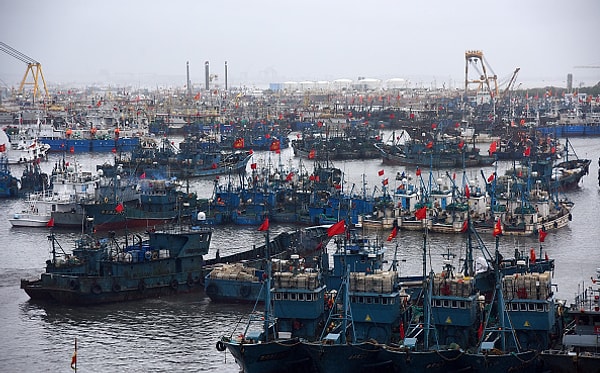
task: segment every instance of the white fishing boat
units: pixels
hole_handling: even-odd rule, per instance
[[[27,207],[20,212],[14,213],[12,217],[8,219],[13,227],[44,227],[52,225],[50,222],[51,218],[51,213],[43,204],[39,204],[33,199],[26,200]]]

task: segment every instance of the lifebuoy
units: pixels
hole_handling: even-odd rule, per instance
[[[104,203],[108,203],[109,200],[108,197],[105,197],[104,199]]]
[[[91,290],[94,294],[100,294],[102,291],[102,289],[100,285],[96,283],[97,284],[93,284]]]
[[[69,281],[69,288],[72,290],[77,290],[79,288],[79,284],[78,280],[74,279],[73,279]]]
[[[218,286],[213,283],[212,283],[208,285],[205,290],[206,294],[210,297],[216,296],[219,292]]]
[[[177,280],[175,279],[173,279],[170,284],[171,288],[175,290],[177,289],[179,284]]]
[[[113,283],[112,287],[112,291],[115,292],[119,292],[121,291],[121,287],[120,284],[119,284],[115,282],[116,283]]]
[[[572,221],[572,215],[573,214],[569,213],[568,218],[569,221]]]
[[[217,341],[216,345],[216,349],[221,352],[225,351],[226,347],[224,343],[221,341]]]
[[[249,296],[251,292],[251,291],[250,287],[246,285],[242,285],[239,290],[240,296],[244,297],[245,298]]]

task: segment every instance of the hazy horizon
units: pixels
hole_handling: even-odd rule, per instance
[[[514,87],[529,88],[549,86],[566,86],[567,74],[573,74],[573,86],[591,86],[600,82],[600,50],[595,43],[600,30],[600,2],[592,0],[556,1],[521,1],[511,0],[490,4],[467,0],[410,3],[391,1],[318,1],[314,0],[283,2],[263,0],[252,1],[192,2],[177,0],[167,3],[150,0],[87,2],[74,0],[34,1],[27,2],[0,0],[2,7],[0,18],[1,41],[41,63],[45,79],[49,85],[127,85],[143,87],[184,87],[186,83],[186,62],[190,63],[190,79],[194,86],[204,87],[204,62],[209,61],[211,74],[218,75],[212,84],[224,86],[225,60],[228,63],[228,86],[265,87],[269,84],[290,81],[329,81],[362,77],[380,79],[403,78],[409,87],[464,87],[466,50],[482,50],[488,65],[501,83],[507,83],[516,67],[521,67]],[[26,70],[26,64],[2,52],[0,56],[0,86],[17,88]],[[595,68],[577,68],[583,65]]]

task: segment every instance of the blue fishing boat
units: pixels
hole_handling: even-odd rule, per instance
[[[66,252],[57,241],[53,232],[49,236],[52,246],[52,258],[46,261],[46,268],[40,279],[34,280],[21,279],[21,287],[32,299],[55,302],[79,306],[84,305],[134,300],[202,290],[201,282],[203,277],[204,255],[208,253],[212,234],[212,230],[206,227],[187,227],[179,226],[169,230],[147,232],[148,238],[143,240],[141,236],[126,237],[125,242],[118,241],[114,235],[100,239],[89,233],[82,235],[71,253]]]
[[[298,281],[293,280],[295,289],[290,292],[286,291],[291,283],[291,276],[285,276],[285,281],[278,280],[275,287],[280,290],[272,291],[273,275],[270,256],[268,219],[258,230],[266,231],[266,250],[265,254],[266,268],[264,278],[264,291],[262,292],[264,309],[264,313],[252,312],[243,331],[238,336],[235,328],[230,335],[221,337],[216,344],[216,349],[221,352],[228,350],[233,356],[243,372],[250,373],[269,373],[295,371],[300,372],[310,372],[310,358],[301,348],[300,340],[302,331],[310,330],[299,326],[303,323],[316,326],[323,325],[318,322],[323,316],[325,286],[320,283],[315,273],[309,283],[306,278],[302,282],[302,286],[298,286]],[[296,310],[287,314],[287,318],[291,317],[296,320],[290,323],[282,322],[281,327],[276,320],[273,310]],[[307,332],[306,336],[315,333]],[[273,293],[281,295],[273,297]],[[280,301],[281,307],[276,306]]]

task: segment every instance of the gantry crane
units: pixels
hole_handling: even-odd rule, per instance
[[[24,85],[33,85],[33,98],[40,94],[39,84],[40,78],[43,85],[44,92],[46,96],[48,96],[48,92],[45,80],[43,75],[41,63],[19,51],[0,41],[0,49],[9,55],[27,64],[27,68],[19,87],[19,93],[23,93]],[[28,83],[27,79],[30,71],[33,81]]]
[[[482,51],[477,50],[465,51],[465,59],[466,63],[465,68],[465,96],[467,96],[469,91],[469,85],[473,84],[477,84],[476,92],[479,92],[485,89],[489,93],[493,100],[498,97],[498,87],[497,76],[484,59]],[[470,79],[469,74],[469,66],[472,65],[479,75],[478,78]],[[488,76],[488,68],[493,75]],[[481,67],[481,71],[477,66],[478,62]]]

